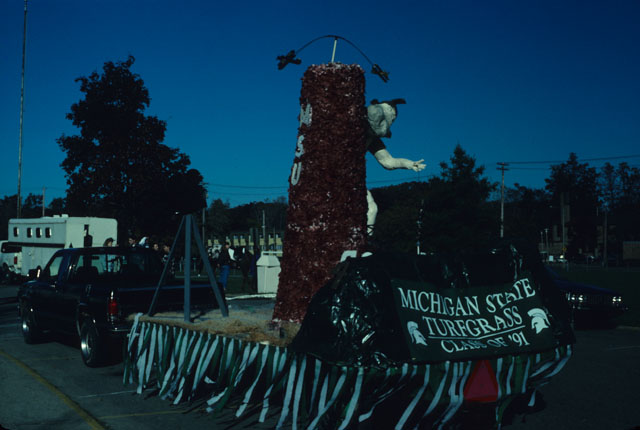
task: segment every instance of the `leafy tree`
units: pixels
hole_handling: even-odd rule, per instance
[[[523,238],[533,243],[537,243],[541,238],[540,236],[544,229],[552,227],[549,220],[553,218],[551,207],[551,196],[543,189],[537,189],[525,187],[516,183],[513,188],[507,187],[505,191],[505,217],[504,228],[506,237],[514,237]]]
[[[597,211],[599,206],[597,185],[598,175],[595,168],[589,167],[588,163],[579,163],[576,153],[571,153],[567,162],[552,167],[551,176],[545,180],[547,184],[545,188],[551,193],[552,202],[556,208],[556,220],[561,221],[561,204],[568,205],[570,210],[565,220],[568,230],[567,236],[568,240],[567,253],[568,257],[576,257],[579,253],[595,249],[596,242]]]
[[[42,216],[42,195],[38,195],[31,193],[26,197],[22,207],[22,212],[21,214],[22,218],[37,218]]]
[[[46,213],[47,216],[66,213],[66,202],[64,198],[54,198],[51,202],[47,208]]]
[[[286,215],[287,205],[285,199],[278,199],[275,201],[253,202],[230,209],[229,214],[231,220],[229,228],[231,232],[245,232],[252,228],[257,229],[261,231],[263,224],[263,212],[264,214],[264,223],[270,233],[274,229],[280,231],[284,231],[286,227]]]
[[[453,252],[477,245],[481,246],[497,236],[499,224],[498,216],[487,200],[496,185],[483,176],[484,166],[476,166],[475,158],[468,156],[459,144],[455,149],[449,163],[441,163],[441,176],[433,178],[426,183],[414,182],[371,190],[379,210],[374,231],[373,241],[380,246],[400,251],[414,252],[419,239],[422,252]]]
[[[220,198],[212,201],[207,210],[206,219],[206,230],[209,237],[217,238],[221,241],[229,232],[230,221],[229,212],[229,204],[224,202]]]
[[[7,239],[8,227],[9,220],[16,217],[17,205],[17,194],[10,196],[6,196],[0,200],[0,239]],[[29,194],[24,201],[22,207],[22,218],[36,218],[42,215],[42,195]],[[60,214],[64,213],[64,199],[60,198],[55,198],[45,210],[45,215],[50,216],[54,214]]]
[[[484,177],[484,166],[476,166],[476,161],[463,150],[461,146],[457,144],[449,164],[441,162],[441,176],[430,180],[431,189],[424,203],[424,214],[422,220],[421,242],[425,251],[436,252],[453,252],[478,246],[484,246],[497,237],[499,232],[499,216],[487,202],[490,195],[497,185]]]
[[[372,189],[371,191],[378,207],[378,213],[373,234],[373,242],[390,249],[405,252],[415,252],[419,235],[419,222],[421,209],[430,189],[429,183],[419,182],[408,182],[397,185]]]
[[[3,197],[0,201],[0,239],[7,239],[8,225],[9,219],[16,217],[17,209],[17,193],[11,196],[7,196]]]
[[[630,166],[626,163],[620,163],[616,171],[619,196],[612,211],[614,216],[612,222],[615,223],[618,234],[621,240],[640,240],[640,223],[638,223],[638,219],[640,212],[640,169]]]
[[[619,180],[614,166],[607,162],[601,169],[599,180],[597,184],[598,188],[598,193],[601,199],[603,209],[610,211],[616,208],[620,198],[621,189]]]
[[[635,207],[637,208],[640,203],[640,169],[636,167],[632,167],[623,162],[619,164],[618,168],[616,172],[619,179],[620,193],[620,203],[622,204],[626,203],[631,207]]]
[[[230,208],[228,202],[224,202],[220,199],[213,200],[207,209],[206,218],[206,234],[207,238],[216,239],[223,241],[225,237],[235,233],[248,234],[253,228],[258,234],[262,234],[263,216],[263,211],[265,216],[265,224],[267,228],[267,234],[271,233],[274,229],[279,232],[285,231],[286,225],[286,217],[287,203],[285,198],[281,197],[272,201],[268,199],[263,202],[255,202]]]
[[[94,72],[90,76],[76,79],[84,96],[79,102],[73,104],[66,117],[80,130],[80,135],[62,136],[56,141],[67,156],[61,165],[66,175],[68,186],[66,204],[71,215],[111,217],[118,219],[121,238],[128,231],[137,236],[162,234],[177,229],[176,220],[171,216],[177,212],[190,213],[204,206],[204,189],[201,175],[197,170],[189,169],[190,161],[188,156],[161,143],[165,138],[166,123],[154,116],[146,116],[143,111],[150,105],[150,95],[142,79],[130,70],[136,59],[130,55],[126,61],[105,63],[101,74]]]

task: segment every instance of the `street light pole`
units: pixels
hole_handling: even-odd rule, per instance
[[[19,138],[18,165],[18,177],[17,200],[17,218],[21,218],[21,186],[22,164],[23,129],[24,94],[25,67],[26,47],[27,17],[27,0],[24,0],[24,13],[23,36],[22,63],[21,90],[21,96]]]

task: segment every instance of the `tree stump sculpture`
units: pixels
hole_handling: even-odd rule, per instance
[[[300,103],[299,126],[294,161],[289,180],[289,204],[280,277],[273,320],[301,321],[315,292],[331,278],[332,272],[345,250],[362,251],[366,243],[366,223],[367,205],[365,157],[366,145],[365,127],[367,114],[364,95],[365,89],[364,72],[360,66],[332,63],[310,66],[303,76]]]

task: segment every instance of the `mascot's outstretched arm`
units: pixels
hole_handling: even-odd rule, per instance
[[[417,161],[413,161],[408,159],[402,158],[394,158],[386,149],[382,149],[375,152],[374,156],[381,166],[388,170],[401,169],[414,170],[412,171],[418,172],[424,169],[426,166],[423,159]]]
[[[397,116],[397,105],[406,103],[404,99],[393,99],[395,100],[379,102],[375,99],[367,108],[368,130],[367,145],[368,149],[383,168],[388,170],[403,169],[412,170],[416,172],[422,171],[426,166],[423,159],[415,161],[404,158],[394,158],[389,152],[380,138],[391,138],[391,133],[390,128]],[[367,218],[367,228],[370,235],[373,231],[373,227],[377,214],[377,206],[370,192],[367,189],[367,201],[368,205]]]

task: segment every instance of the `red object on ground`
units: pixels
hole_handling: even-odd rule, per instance
[[[466,401],[481,403],[493,402],[497,400],[498,396],[498,383],[494,372],[488,360],[482,360],[477,362],[464,388],[463,394]]]
[[[300,98],[301,112],[293,165],[289,181],[289,201],[280,276],[273,319],[302,322],[311,298],[331,277],[333,268],[338,264],[344,250],[363,251],[366,244],[366,151],[365,130],[366,120],[364,72],[360,65],[330,64],[310,66],[304,74]]]

